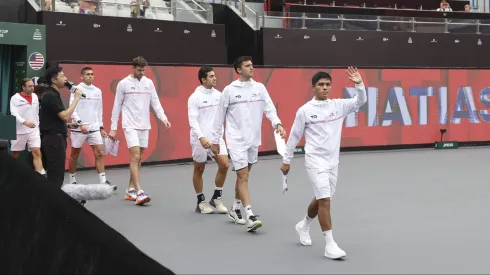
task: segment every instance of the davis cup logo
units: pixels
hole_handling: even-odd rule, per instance
[[[33,35],[33,39],[36,40],[42,40],[42,35],[39,29],[36,29]]]
[[[34,70],[40,70],[44,65],[44,58],[42,54],[38,52],[33,52],[29,57],[29,66]]]

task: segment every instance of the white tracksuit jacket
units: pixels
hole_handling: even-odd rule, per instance
[[[241,82],[236,80],[226,87],[223,91],[218,110],[214,122],[212,136],[212,143],[217,145],[223,128],[223,124],[226,118],[226,130],[225,135],[228,148],[232,150],[244,150],[261,145],[261,130],[263,115],[264,113],[272,123],[272,127],[276,128],[281,122],[277,115],[276,109],[264,85],[253,80],[249,82]]]
[[[84,123],[92,123],[86,126],[88,131],[99,131],[103,124],[103,108],[102,93],[100,89],[93,85],[88,86],[84,83],[80,83],[77,87],[81,89],[86,96],[86,98],[81,97],[74,112],[73,111],[72,118],[76,121],[80,120]],[[71,93],[69,104],[70,106],[74,99],[74,93]]]
[[[367,97],[365,88],[363,83],[356,84],[357,94],[353,98],[347,99],[331,99],[320,101],[313,99],[302,106],[297,112],[286,147],[286,152],[282,162],[289,164],[293,156],[295,148],[304,134],[305,136],[305,165],[307,168],[326,169],[331,169],[338,165],[342,129],[344,120],[347,115],[356,110],[367,102]]]
[[[26,134],[31,133],[36,131],[39,132],[39,102],[38,98],[36,94],[32,93],[32,105],[24,98],[18,93],[17,93],[11,97],[10,102],[10,111],[11,115],[16,117],[16,134]],[[22,124],[27,120],[35,124],[37,126],[34,128],[30,128]]]
[[[150,115],[150,106],[151,106],[161,121],[167,120],[166,116],[160,102],[154,85],[151,79],[144,76],[139,80],[130,75],[118,83],[116,91],[116,95],[112,112],[111,126],[111,130],[117,130],[119,115],[122,110],[122,129],[151,130]]]
[[[190,128],[190,142],[193,144],[200,144],[200,138],[205,137],[211,141],[214,120],[219,104],[221,96],[221,92],[213,88],[211,89],[207,89],[203,86],[198,86],[188,100],[188,117]],[[222,139],[223,131],[220,139]]]

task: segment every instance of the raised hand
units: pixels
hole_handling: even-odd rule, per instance
[[[350,80],[357,84],[359,84],[363,82],[362,78],[357,68],[352,67],[348,67],[347,71],[348,77]]]

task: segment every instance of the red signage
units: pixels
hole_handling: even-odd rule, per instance
[[[364,69],[360,71],[367,89],[368,101],[359,111],[346,117],[343,132],[342,147],[373,146],[432,143],[440,139],[440,129],[447,129],[445,140],[468,141],[490,141],[490,70],[391,69]],[[162,105],[173,127],[167,131],[154,115],[151,119],[152,129],[150,133],[149,147],[143,157],[145,162],[174,160],[190,158],[191,154],[187,113],[187,99],[199,84],[197,74],[199,67],[154,66],[147,69],[146,76],[154,81]],[[285,69],[255,68],[254,79],[265,84],[278,110],[279,117],[289,134],[297,109],[312,98],[311,78],[319,69],[289,68]],[[131,65],[83,65],[63,64],[64,73],[72,81],[78,83],[80,79],[80,70],[86,66],[93,67],[95,74],[95,85],[103,91],[104,112],[103,117],[105,128],[110,128],[111,115],[117,82],[131,73]],[[332,98],[345,98],[354,95],[353,85],[346,76],[345,69],[323,69],[331,74],[333,79]],[[121,141],[118,158],[107,156],[105,160],[106,165],[128,164],[129,156],[123,131],[119,126],[118,135]],[[273,131],[268,120],[264,117],[261,152],[275,150]],[[232,68],[214,68],[218,78],[217,89],[221,90],[237,77]],[[79,160],[80,165],[86,167],[94,167],[95,162],[91,149],[86,144]],[[64,98],[66,107],[69,95],[65,93]]]

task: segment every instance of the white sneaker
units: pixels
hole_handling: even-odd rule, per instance
[[[338,259],[346,256],[346,253],[338,247],[338,246],[334,241],[334,243],[327,245],[326,244],[325,253],[325,257],[332,259]]]
[[[140,190],[137,195],[137,197],[135,203],[137,205],[142,205],[151,201],[150,197],[146,195],[146,193],[142,190]]]
[[[309,230],[309,228],[304,226],[304,225],[303,221],[298,222],[295,227],[300,239],[300,243],[303,245],[307,246],[311,246],[312,245],[312,241],[310,237]]]
[[[249,232],[254,231],[259,228],[263,225],[261,221],[256,218],[258,216],[250,216],[248,220],[247,221],[247,231]]]
[[[136,190],[133,188],[131,188],[126,190],[125,199],[126,200],[132,201],[136,201],[137,197]]]
[[[230,219],[232,219],[235,223],[236,224],[245,225],[246,223],[246,222],[242,217],[240,209],[235,209],[237,210],[231,210],[228,215]]]
[[[202,202],[198,204],[195,211],[199,213],[206,214],[214,213],[212,212],[214,211],[211,207],[208,202],[203,201]]]
[[[216,208],[217,212],[221,214],[225,214],[229,211],[228,210],[223,203],[221,198],[216,198],[218,199],[212,199],[209,203],[212,207]]]

